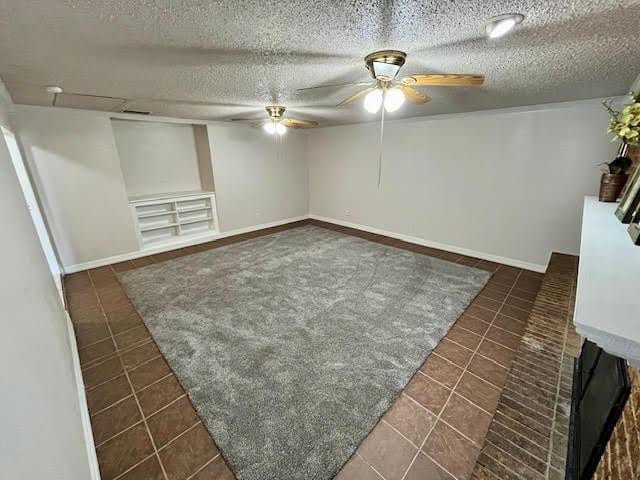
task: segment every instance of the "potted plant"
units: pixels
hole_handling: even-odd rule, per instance
[[[601,179],[599,200],[605,202],[616,202],[628,178],[627,172],[633,163],[626,155],[630,145],[640,145],[640,95],[630,92],[632,103],[624,107],[622,111],[618,111],[613,108],[610,101],[602,102],[611,116],[608,132],[614,134],[612,141],[621,140],[622,144],[615,159],[611,162],[603,163],[606,167]]]
[[[616,202],[627,181],[628,177],[627,171],[632,164],[631,160],[627,157],[623,156],[617,156],[613,161],[600,164],[605,166],[602,174],[600,184],[599,200],[602,202]]]

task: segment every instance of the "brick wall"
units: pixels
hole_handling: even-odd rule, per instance
[[[631,394],[621,417],[616,426],[594,476],[594,480],[631,480],[640,478],[640,369],[628,368],[632,384]]]

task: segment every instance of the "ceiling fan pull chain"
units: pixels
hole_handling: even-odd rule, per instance
[[[380,143],[379,147],[380,147],[378,163],[378,190],[381,186],[381,176],[383,156],[383,142],[384,128],[385,110],[384,105],[381,109],[381,116],[380,139]]]

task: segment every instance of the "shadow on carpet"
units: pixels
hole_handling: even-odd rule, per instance
[[[137,269],[118,275],[128,294],[239,480],[330,480],[390,406],[421,364],[488,280],[490,273],[312,226],[305,226]]]

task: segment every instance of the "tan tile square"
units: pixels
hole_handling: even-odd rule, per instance
[[[182,433],[199,421],[199,418],[187,397],[185,396],[156,413],[147,419],[147,424],[157,448],[161,448],[174,438]]]
[[[473,443],[442,422],[438,422],[429,436],[424,446],[423,451],[439,465],[459,479],[466,479],[470,476],[479,453],[480,449]]]
[[[138,344],[146,340],[150,339],[150,335],[145,325],[141,326],[127,331],[122,333],[115,336],[114,339],[118,347],[118,349],[122,350],[136,344]]]
[[[455,480],[455,479],[424,454],[421,451],[404,478],[404,480]]]
[[[344,466],[334,480],[385,480],[380,476],[379,476],[359,455],[354,455]]]
[[[151,340],[139,346],[133,347],[119,354],[126,369],[130,370],[156,357],[161,355],[161,354],[154,341]]]
[[[111,480],[143,460],[153,453],[153,448],[145,427],[142,422],[108,441],[96,449],[102,480]]]
[[[472,359],[468,367],[468,370],[477,376],[487,381],[497,387],[501,389],[504,385],[509,370],[490,360],[486,359],[479,355],[475,355]]]
[[[512,362],[516,354],[515,351],[487,339],[485,338],[478,349],[478,353],[498,363],[506,368],[510,368]]]
[[[153,455],[129,471],[121,477],[117,480],[165,480],[160,464],[156,455]]]
[[[473,332],[479,335],[484,335],[488,328],[490,324],[475,317],[468,315],[463,314],[456,322],[455,324]]]
[[[360,456],[387,480],[400,480],[411,462],[417,450],[416,448],[384,422],[380,422],[366,438],[363,442],[358,450]]]
[[[415,445],[419,446],[425,438],[435,423],[436,417],[415,402],[402,394],[383,418],[387,422],[411,441]]]
[[[436,415],[439,414],[447,399],[450,393],[449,389],[417,372],[405,389],[405,393],[420,404]]]
[[[524,332],[526,327],[526,323],[517,320],[513,318],[498,314],[493,324],[494,325],[510,332],[518,336],[522,336]]]
[[[462,369],[453,363],[437,355],[432,353],[427,359],[420,369],[425,374],[450,388],[453,388],[462,374]]]
[[[145,387],[167,375],[172,373],[164,358],[159,357],[129,371],[129,374],[133,388],[137,391]]]
[[[198,424],[158,452],[170,480],[184,480],[206,464],[212,459],[216,457],[219,453],[210,435],[202,424]]]
[[[98,365],[87,368],[83,371],[83,378],[85,386],[87,389],[106,381],[116,377],[124,372],[119,358],[116,356],[99,364]]]
[[[511,333],[506,330],[493,326],[491,326],[487,332],[485,338],[489,339],[505,347],[515,350],[517,349],[520,342],[521,337],[517,335]]]
[[[143,325],[143,321],[139,316],[133,305],[128,304],[120,308],[112,311],[107,314],[107,318],[113,334],[116,335],[123,332]]]
[[[504,304],[501,309],[499,313],[513,318],[522,322],[526,322],[529,317],[529,312],[512,306]]]
[[[111,337],[109,337],[103,340],[86,347],[79,349],[80,363],[83,365],[107,356],[115,352],[115,346]]]
[[[466,315],[470,315],[489,323],[492,321],[495,316],[496,312],[483,307],[471,304],[464,312]]]
[[[433,351],[442,357],[463,368],[467,365],[473,354],[473,351],[456,343],[449,341],[446,336],[444,337]]]
[[[189,480],[235,480],[235,476],[231,470],[227,465],[220,454],[216,458]]]
[[[134,397],[130,396],[97,414],[91,418],[92,425],[95,444],[98,445],[121,432],[127,428],[142,420],[142,417]]]
[[[482,444],[492,418],[493,417],[466,399],[454,393],[449,400],[442,413],[440,418],[472,440],[480,447]]]
[[[147,416],[157,411],[161,408],[185,394],[174,374],[140,391],[137,395],[143,412]]]
[[[132,392],[128,381],[125,375],[122,375],[106,383],[86,391],[87,399],[87,404],[92,415],[103,409],[119,401],[132,394]]]
[[[468,372],[465,372],[455,390],[456,393],[466,398],[476,405],[491,413],[495,412],[501,392],[500,389]]]
[[[481,340],[480,336],[472,332],[458,326],[454,325],[447,334],[446,337],[447,339],[473,350],[478,346]]]

